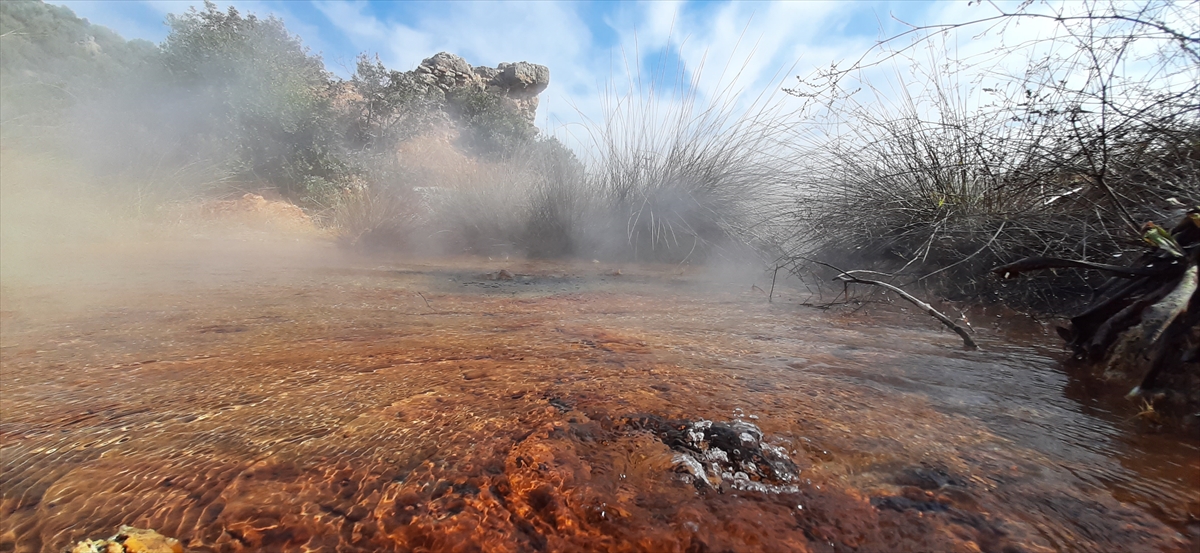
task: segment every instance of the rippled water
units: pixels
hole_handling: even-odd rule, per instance
[[[0,310],[0,490],[0,551],[58,551],[74,540],[107,535],[122,524],[153,528],[197,551],[1050,551],[1195,551],[1200,533],[1200,446],[1178,437],[1140,434],[1130,412],[1085,399],[1057,362],[1058,343],[1042,333],[1007,334],[976,322],[983,351],[962,352],[958,338],[919,316],[893,312],[826,312],[783,300],[769,305],[747,280],[711,278],[696,269],[594,265],[469,260],[404,264],[345,258],[321,250],[109,256],[85,272],[51,272],[38,279],[5,279]],[[690,481],[662,437],[623,421],[642,416],[754,424],[800,468],[798,486],[778,492],[706,488]],[[488,280],[503,267],[514,280]]]

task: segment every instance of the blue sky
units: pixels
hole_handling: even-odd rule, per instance
[[[736,86],[758,92],[776,86],[778,81],[839,59],[850,58],[868,48],[877,37],[903,28],[892,16],[916,23],[933,22],[965,7],[965,2],[662,2],[640,3],[590,2],[406,2],[227,0],[217,3],[222,7],[232,4],[242,12],[277,16],[314,51],[321,54],[329,70],[345,77],[359,53],[377,54],[387,66],[406,71],[440,50],[458,54],[474,65],[495,65],[501,62],[526,61],[544,64],[551,68],[551,86],[543,95],[537,124],[548,131],[599,113],[599,93],[608,83],[619,89],[630,85],[646,87],[651,73],[660,75],[658,87],[670,87],[679,73],[690,79],[700,73],[699,87],[717,89],[729,84],[731,71],[741,69]],[[165,17],[202,2],[162,0],[109,1],[55,1],[72,9],[80,16],[109,27],[126,37],[160,42],[166,35]]]
[[[481,59],[469,59],[472,63],[493,65],[515,55],[534,59],[559,56],[551,48],[600,55],[621,47],[632,34],[639,33],[652,44],[662,39],[660,34],[675,22],[674,41],[695,40],[731,27],[753,34],[771,27],[796,29],[783,42],[821,44],[850,39],[872,38],[901,26],[891,16],[919,23],[939,14],[939,3],[907,1],[811,2],[672,2],[631,3],[583,1],[579,2],[377,2],[334,0],[224,0],[218,6],[233,5],[245,13],[278,16],[316,52],[321,53],[332,71],[345,75],[344,67],[360,52],[379,53],[384,61],[406,70],[434,52],[430,48],[451,48]],[[167,13],[180,13],[203,2],[188,0],[51,0],[98,24],[110,27],[127,38],[139,38],[159,42],[169,31],[164,22]],[[569,41],[555,46],[538,38]]]

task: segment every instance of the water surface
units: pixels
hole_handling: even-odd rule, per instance
[[[1200,530],[1200,447],[1181,438],[1142,434],[1128,412],[1081,397],[1059,363],[1058,341],[1043,332],[1007,333],[976,321],[982,351],[963,352],[959,339],[920,315],[891,310],[826,311],[800,306],[789,295],[771,305],[746,277],[716,278],[692,267],[616,265],[486,260],[391,262],[347,257],[328,246],[223,247],[80,254],[88,270],[54,270],[3,282],[0,342],[0,551],[58,551],[74,540],[109,535],[121,524],[153,528],[201,551],[1195,551]],[[689,480],[662,439],[621,422],[647,415],[677,420],[743,421],[761,427],[767,442],[784,449],[801,471],[795,489],[773,492],[702,488]],[[503,268],[513,280],[491,280]]]

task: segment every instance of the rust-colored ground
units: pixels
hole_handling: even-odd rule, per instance
[[[0,326],[0,551],[56,551],[78,539],[107,535],[121,524],[153,528],[199,551],[1178,551],[1196,547],[1200,461],[1195,444],[1132,434],[1133,423],[1073,394],[1072,385],[1052,358],[1056,342],[1038,332],[1012,338],[976,321],[983,351],[963,352],[958,338],[917,315],[821,311],[797,305],[789,288],[772,306],[750,285],[770,282],[752,274],[718,276],[693,268],[608,265],[476,260],[409,262],[349,258],[327,245],[237,243],[150,252],[135,248],[79,252],[73,264],[40,264],[35,253],[18,260],[40,271],[9,271],[3,286]],[[640,414],[754,423],[802,469],[797,492],[773,493],[699,489],[682,478],[662,440],[619,423]],[[513,280],[487,280],[502,268]]]

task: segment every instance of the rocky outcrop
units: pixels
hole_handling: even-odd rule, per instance
[[[470,87],[496,94],[507,100],[513,108],[532,124],[536,115],[539,94],[546,89],[550,81],[550,75],[548,67],[523,61],[514,63],[502,63],[494,68],[483,66],[473,67],[458,55],[442,52],[424,60],[413,72],[417,80],[429,86],[438,88],[444,93],[456,88]]]
[[[465,86],[477,86],[481,84],[481,80],[470,65],[460,57],[446,52],[442,52],[424,60],[414,71],[418,80],[428,85],[440,88],[443,92],[447,92],[454,88]]]

